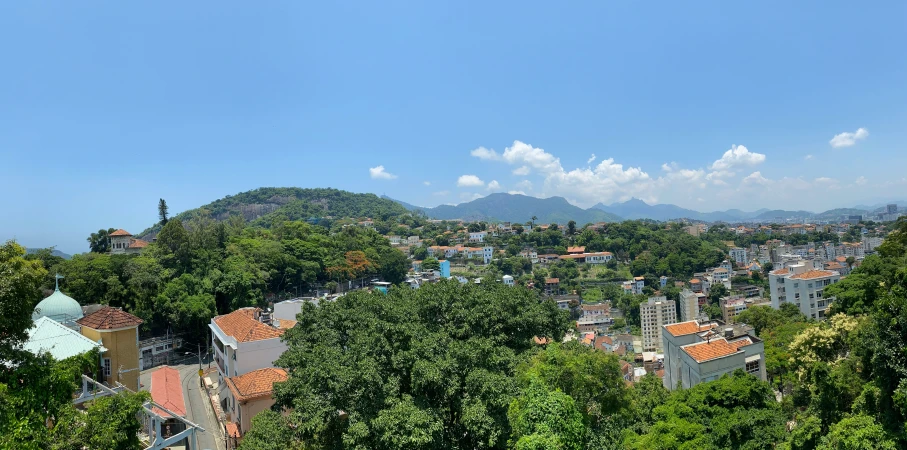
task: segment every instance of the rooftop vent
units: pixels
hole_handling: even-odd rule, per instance
[[[733,328],[732,328],[729,327],[724,329],[724,334],[725,338],[731,338],[735,335],[734,334]]]

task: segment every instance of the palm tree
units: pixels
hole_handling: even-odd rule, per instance
[[[531,218],[532,225],[534,226],[534,222],[538,219],[537,216],[533,215]]]

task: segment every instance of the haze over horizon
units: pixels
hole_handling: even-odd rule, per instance
[[[5,70],[0,71],[0,187],[3,193],[0,239],[15,238],[28,247],[56,246],[67,253],[87,251],[86,236],[100,228],[123,228],[136,233],[156,222],[156,200],[166,198],[173,214],[261,186],[329,187],[388,196],[420,206],[460,203],[495,192],[514,192],[540,197],[560,196],[583,208],[635,198],[702,211],[776,209],[820,211],[904,199],[907,131],[907,60],[903,56],[907,4],[890,1],[854,6],[846,2],[666,5],[580,3],[567,5],[461,2],[451,5],[412,3],[303,5],[292,1],[230,7],[211,2],[141,5],[106,2],[91,8],[65,2],[0,4],[0,38],[4,42]]]

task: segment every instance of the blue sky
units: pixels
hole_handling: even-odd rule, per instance
[[[156,199],[165,197],[174,213],[260,186],[332,187],[387,195],[424,206],[458,202],[497,191],[519,191],[538,196],[560,195],[583,207],[635,197],[703,210],[777,208],[814,210],[906,198],[907,134],[906,2],[755,2],[640,3],[636,2],[310,2],[199,2],[124,2],[6,2],[0,5],[0,171],[0,239],[15,238],[27,246],[56,246],[66,252],[86,251],[85,236],[100,228],[116,227],[138,232],[156,220]]]

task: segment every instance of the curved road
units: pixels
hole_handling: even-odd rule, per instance
[[[199,450],[211,450],[224,449],[225,445],[219,425],[215,417],[205,391],[199,384],[198,367],[197,358],[193,363],[192,358],[185,360],[186,364],[172,364],[171,366],[179,371],[187,412],[187,419],[203,427],[207,431],[198,433]],[[141,372],[140,379],[142,384],[141,390],[146,391],[150,390],[151,373],[162,366],[158,366]]]

